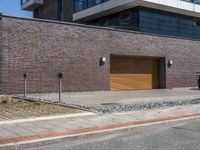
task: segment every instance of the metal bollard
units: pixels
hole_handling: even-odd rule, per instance
[[[63,74],[61,73],[58,74],[59,82],[59,102],[61,102],[62,98],[62,82]]]
[[[25,74],[27,73],[23,74],[24,82],[24,97],[27,97],[27,74]]]
[[[199,74],[198,83],[198,87],[200,90],[200,76]]]

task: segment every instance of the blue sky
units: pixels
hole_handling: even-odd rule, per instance
[[[6,15],[14,16],[27,17],[32,17],[32,12],[26,11],[24,11],[20,10],[20,1],[22,0],[0,0],[0,13],[2,13]]]

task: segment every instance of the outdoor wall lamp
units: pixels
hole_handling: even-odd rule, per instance
[[[101,62],[102,64],[106,63],[107,59],[106,61],[106,57],[101,57]]]
[[[168,63],[168,65],[169,67],[173,65],[173,60],[169,60]]]
[[[62,79],[63,78],[63,74],[61,73],[59,73],[58,76],[59,79]]]

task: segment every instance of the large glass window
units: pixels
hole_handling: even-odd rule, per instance
[[[63,10],[64,12],[63,8],[64,10],[63,4],[63,0],[58,0],[58,19],[59,21],[63,21],[64,17],[64,13]]]
[[[200,0],[195,0],[196,5],[197,4],[200,4]]]
[[[78,12],[93,6],[100,4],[104,2],[108,1],[110,0],[74,0],[74,12]]]
[[[200,0],[181,0],[184,1],[192,3],[200,4]]]
[[[75,4],[75,10],[73,11],[78,12],[87,8],[87,0],[75,0],[74,3],[75,1],[74,6]]]
[[[88,0],[88,7],[91,7],[101,3],[101,0]]]

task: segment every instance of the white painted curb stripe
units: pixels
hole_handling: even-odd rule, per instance
[[[28,122],[43,121],[50,120],[59,119],[66,118],[77,117],[88,116],[95,115],[95,113],[89,112],[87,113],[79,113],[64,115],[60,115],[50,116],[42,117],[32,118],[22,119],[12,120],[4,121],[0,121],[0,125],[10,124],[14,124]]]

